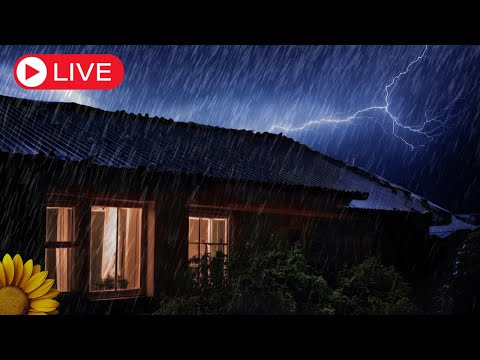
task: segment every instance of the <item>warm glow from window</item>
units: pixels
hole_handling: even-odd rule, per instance
[[[125,208],[93,206],[91,213],[90,283],[90,290],[95,291],[115,291],[140,289],[140,283],[142,208]]]
[[[49,273],[49,277],[53,278],[57,281],[55,287],[62,292],[67,292],[73,289],[74,282],[73,273],[75,249],[67,245],[74,243],[73,208],[67,207],[47,207],[46,220],[46,243],[52,245],[45,250],[45,255],[46,269]],[[57,243],[65,243],[66,247],[62,246]]]
[[[188,256],[189,260],[196,259],[200,259],[203,255],[208,254],[212,257],[216,256],[217,252],[220,252],[227,256],[228,252],[227,229],[227,218],[216,218],[194,217],[189,217],[189,233]]]

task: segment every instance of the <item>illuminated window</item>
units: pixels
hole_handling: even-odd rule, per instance
[[[228,251],[227,230],[227,218],[222,218],[189,217],[189,233],[188,258],[194,266],[205,254],[209,254],[212,257],[216,256],[219,251],[224,255],[227,255]]]
[[[50,273],[48,277],[56,280],[55,287],[62,292],[67,292],[72,290],[74,286],[74,278],[73,274],[75,250],[73,246],[74,240],[74,209],[70,207],[47,207],[46,220],[46,248],[45,253],[46,270]]]
[[[90,260],[90,291],[116,291],[140,289],[141,258],[142,216],[142,208],[109,207],[93,206],[91,210],[91,237]]]

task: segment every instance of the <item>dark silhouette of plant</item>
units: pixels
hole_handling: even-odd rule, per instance
[[[229,260],[228,278],[224,271],[224,255],[217,253],[216,257],[204,256],[199,262],[198,267],[190,270],[198,273],[196,285],[192,288],[192,292],[180,298],[168,299],[162,299],[159,314],[292,314],[298,313],[315,314],[333,314],[333,307],[329,301],[332,291],[321,275],[317,274],[307,264],[304,256],[299,248],[284,250],[277,247],[266,251],[244,247],[236,250]]]
[[[418,313],[418,310],[412,301],[408,296],[411,290],[409,285],[393,267],[385,267],[377,257],[370,257],[365,260],[359,265],[347,267],[343,270],[339,272],[337,280],[338,286],[334,296],[337,307],[337,313],[359,315],[385,315],[408,314]]]
[[[458,250],[445,285],[439,291],[439,295],[435,300],[440,311],[444,313],[452,313],[461,314],[476,313],[480,312],[480,307],[479,303],[480,295],[480,229],[467,236],[460,246]]]
[[[225,254],[218,253],[212,258],[208,253],[195,262],[196,266],[190,269],[193,275],[194,283],[190,291],[177,298],[161,298],[158,314],[389,314],[409,314],[418,311],[408,296],[410,290],[409,286],[393,268],[383,266],[378,258],[369,258],[359,265],[347,267],[338,274],[338,288],[334,291],[321,274],[308,264],[301,248],[296,246],[286,249],[274,243],[262,248],[246,245],[236,249],[230,254],[228,262],[228,277],[224,270]]]

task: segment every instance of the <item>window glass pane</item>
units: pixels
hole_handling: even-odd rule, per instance
[[[226,244],[226,219],[212,219],[212,244]],[[227,247],[223,245],[211,245],[211,255],[216,257],[218,251],[226,255],[227,253]]]
[[[197,242],[199,241],[199,219],[197,218],[189,218],[189,238],[188,238],[190,243]]]
[[[209,254],[210,252],[210,245],[206,243],[201,243],[200,246],[200,255],[199,253],[200,260],[205,254]]]
[[[188,247],[188,259],[190,260],[194,258],[199,259],[199,249],[198,244],[189,244]]]
[[[199,231],[200,237],[200,241],[201,243],[205,243],[210,242],[210,223],[209,219],[205,219],[204,218],[200,219],[200,233]]]
[[[56,280],[54,287],[63,292],[67,292],[73,290],[74,286],[73,280],[74,268],[74,248],[48,248],[45,252],[46,269],[49,273],[49,277]],[[73,242],[73,208],[65,207],[47,207],[46,212],[46,242]]]
[[[60,208],[59,211],[59,226],[58,226],[60,230],[56,241],[63,242],[74,242],[72,237],[73,233],[73,208]]]
[[[120,289],[136,289],[140,288],[140,271],[141,249],[141,215],[142,209],[138,208],[121,208],[119,214],[118,254],[117,259],[117,287]]]
[[[210,253],[212,257],[217,256],[217,252],[221,252],[224,255],[228,254],[227,253],[226,248],[227,250],[226,246],[222,245],[210,245]]]
[[[213,219],[212,222],[212,243],[226,243],[226,220],[222,219]]]
[[[47,229],[46,242],[73,242],[73,209],[66,207],[48,207],[46,217],[47,224],[46,225]]]
[[[47,232],[46,239],[47,242],[56,242],[57,240],[57,235],[58,213],[58,209],[56,208],[47,208],[46,219],[46,228]]]
[[[65,292],[72,291],[74,287],[74,256],[75,248],[48,248],[46,251],[46,269],[48,272],[48,277],[56,280],[54,287],[61,292]]]

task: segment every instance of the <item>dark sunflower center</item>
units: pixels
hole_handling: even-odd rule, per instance
[[[28,312],[30,303],[27,297],[23,291],[16,287],[8,286],[6,287],[0,288],[0,315],[26,315]]]

